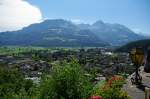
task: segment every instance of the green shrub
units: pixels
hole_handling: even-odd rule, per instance
[[[87,99],[90,94],[90,91],[92,87],[92,85],[89,81],[84,75],[84,71],[82,69],[76,61],[73,61],[69,63],[64,62],[58,65],[53,67],[51,75],[44,77],[44,81],[43,79],[40,89],[41,87],[40,95],[40,99]]]
[[[13,99],[13,96],[14,97],[18,97],[20,94],[24,93],[29,94],[27,93],[31,91],[30,90],[33,85],[32,81],[28,80],[25,80],[22,74],[16,69],[11,68],[10,70],[10,68],[0,67],[0,98],[7,99]],[[17,99],[15,98],[14,98],[14,99]]]

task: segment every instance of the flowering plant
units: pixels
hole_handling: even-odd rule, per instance
[[[104,90],[104,91],[109,89],[110,88],[121,88],[122,86],[125,82],[126,81],[122,78],[124,77],[118,76],[114,76],[108,80],[104,85],[102,89]]]
[[[94,90],[95,91],[93,91],[95,95],[100,96],[101,96],[102,99],[130,99],[126,92],[124,92],[121,90],[122,86],[125,82],[124,78],[120,76],[114,76],[112,77],[102,85],[97,86]]]
[[[99,96],[92,96],[88,99],[103,99]]]

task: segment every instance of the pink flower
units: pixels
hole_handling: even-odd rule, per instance
[[[103,99],[99,96],[92,96],[88,99]]]

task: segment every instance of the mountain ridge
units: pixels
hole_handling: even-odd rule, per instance
[[[111,44],[111,45],[115,45],[118,46],[123,45],[129,42],[137,40],[143,39],[146,37],[137,34],[125,26],[120,24],[116,24],[115,22],[115,24],[105,23],[102,21],[100,20],[96,22],[87,27],[83,25],[82,23],[82,25],[81,30],[83,26],[84,26],[84,29],[87,29],[85,28],[89,29],[101,39],[105,41],[109,41],[107,42]]]
[[[73,46],[77,47],[82,46],[87,46],[97,47],[113,45],[122,45],[131,41],[142,39],[143,39],[143,37],[137,34],[136,34],[128,28],[122,25],[118,24],[113,24],[105,23],[102,21],[98,21],[92,24],[74,24],[73,22],[62,19],[54,19],[50,20],[46,20],[40,23],[37,23],[29,25],[29,26],[17,31],[7,32],[1,32],[0,35],[0,45],[11,45],[36,46],[46,46],[53,47],[57,46],[58,47],[69,46]]]

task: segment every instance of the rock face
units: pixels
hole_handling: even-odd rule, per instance
[[[82,46],[93,47],[105,46],[114,45],[120,45],[136,40],[137,40],[145,38],[141,36],[136,34],[132,31],[126,27],[122,25],[118,24],[113,24],[105,23],[101,21],[98,21],[91,25],[89,24],[73,24],[72,22],[61,19],[58,19],[54,20],[46,20],[40,23],[29,25],[31,26],[26,27],[21,30],[9,32],[4,32],[0,33],[0,46],[5,45],[11,45],[30,46],[37,46],[56,47],[84,47]]]

